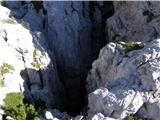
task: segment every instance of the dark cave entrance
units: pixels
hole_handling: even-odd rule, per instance
[[[62,111],[66,112],[70,115],[73,116],[77,116],[75,115],[81,114],[81,110],[84,108],[85,108],[87,100],[86,94],[87,92],[85,87],[86,85],[85,81],[87,74],[83,75],[76,76],[72,76],[66,75],[63,71],[63,70],[58,67],[57,66],[59,74],[59,78],[64,87],[65,91],[65,97],[63,98],[64,100],[63,106],[59,108]]]
[[[59,108],[62,111],[64,111],[68,113],[69,115],[74,116],[81,114],[85,116],[87,113],[88,97],[88,93],[86,88],[87,82],[86,80],[88,72],[91,68],[91,65],[94,60],[98,57],[100,49],[105,46],[108,42],[107,37],[108,39],[108,36],[106,30],[106,22],[107,18],[111,17],[114,13],[113,2],[107,1],[109,2],[104,2],[104,4],[103,6],[99,6],[98,7],[97,2],[89,2],[90,14],[90,18],[92,23],[91,38],[91,45],[92,53],[89,59],[91,59],[90,64],[89,62],[88,66],[85,71],[81,73],[76,76],[74,76],[71,74],[67,74],[63,68],[62,66],[58,66],[57,64],[57,69],[59,74],[59,78],[64,87],[66,96],[65,95],[63,106]],[[94,19],[95,9],[97,7],[100,9],[102,18],[102,21],[101,21],[97,23]],[[73,70],[68,70],[71,71],[75,71]]]

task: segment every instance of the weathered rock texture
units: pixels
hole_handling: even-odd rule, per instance
[[[3,102],[3,99],[8,92],[16,92],[20,91],[25,93],[27,99],[32,103],[36,105],[36,101],[38,100],[45,102],[46,106],[57,105],[60,100],[60,95],[62,92],[63,88],[60,83],[58,79],[58,77],[56,69],[56,65],[53,60],[52,62],[48,54],[49,53],[46,48],[47,48],[47,44],[45,44],[45,39],[42,33],[37,31],[33,33],[33,32],[27,29],[23,24],[19,24],[14,18],[10,18],[10,10],[4,7],[0,6],[1,15],[0,20],[0,52],[1,50],[0,59],[1,72],[0,75],[1,79],[0,80],[2,84],[1,83],[0,92],[1,90],[0,98],[0,102]],[[3,71],[8,69],[9,71],[3,72]],[[11,68],[12,66],[12,70],[10,70]]]

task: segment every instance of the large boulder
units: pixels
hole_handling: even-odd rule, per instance
[[[159,113],[155,111],[159,111],[159,96],[158,94],[160,90],[160,39],[156,39],[149,42],[143,43],[135,42],[127,43],[123,42],[115,43],[110,43],[105,46],[101,51],[98,59],[93,62],[92,67],[87,79],[88,83],[88,90],[90,93],[88,97],[89,107],[89,116],[93,116],[94,114],[101,113],[105,116],[117,119],[122,119],[131,114],[136,114],[141,113],[141,117],[155,119],[153,120],[158,120]],[[155,112],[151,111],[154,110]]]

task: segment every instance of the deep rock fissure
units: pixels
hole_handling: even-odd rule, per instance
[[[92,63],[98,56],[100,49],[106,45],[108,41],[107,39],[106,30],[106,19],[113,15],[114,11],[112,2],[104,2],[103,5],[101,5],[97,2],[89,2],[89,6],[90,10],[89,12],[89,16],[91,23],[91,30],[89,34],[90,34],[91,44],[90,42],[91,50],[92,50],[91,55],[86,59],[91,59],[86,68],[83,72],[81,72],[76,75],[74,75],[74,69],[70,68],[68,73],[60,64],[60,67],[57,63],[57,68],[59,76],[59,78],[64,87],[66,96],[62,99],[65,99],[65,101],[62,108],[58,108],[62,111],[64,111],[66,112],[72,116],[77,116],[75,115],[80,114],[87,113],[87,108],[88,100],[87,96],[88,92],[87,93],[86,86],[87,84],[86,79],[88,72],[91,68],[91,65]],[[100,11],[102,19],[100,20],[102,21],[95,21],[96,17],[96,7]],[[82,12],[83,16],[85,16],[85,14],[84,9]],[[85,8],[85,2],[83,2],[83,9]],[[71,5],[72,8],[74,8],[73,3]],[[85,66],[87,65],[83,65],[81,66]],[[73,75],[72,73],[73,71]]]

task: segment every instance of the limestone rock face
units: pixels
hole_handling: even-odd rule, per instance
[[[0,52],[1,50],[0,59],[0,86],[1,84],[0,91],[1,91],[0,98],[0,105],[4,104],[3,103],[3,100],[6,94],[10,92],[24,92],[27,98],[31,100],[30,102],[33,102],[33,104],[36,104],[36,100],[40,100],[45,102],[46,106],[50,106],[51,104],[55,105],[57,101],[59,101],[58,97],[59,95],[55,93],[60,93],[61,95],[61,89],[62,87],[58,79],[56,68],[56,64],[52,61],[48,54],[47,50],[47,44],[45,44],[45,38],[41,31],[31,31],[27,29],[24,25],[20,24],[16,21],[16,19],[9,17],[11,14],[10,10],[4,7],[0,6],[1,15],[0,18]],[[53,87],[52,89],[50,88]]]
[[[160,39],[156,39],[149,42],[144,43],[144,48],[138,49],[137,50],[133,49],[127,52],[126,51],[127,48],[125,44],[141,44],[139,43],[125,43],[121,42],[117,43],[110,43],[104,47],[101,51],[98,59],[93,62],[91,71],[87,78],[89,85],[88,83],[89,92],[91,92],[88,97],[89,107],[89,115],[93,115],[97,113],[101,113],[105,116],[110,117],[117,119],[121,119],[125,118],[129,114],[134,114],[140,112],[143,117],[149,118],[157,120],[159,113],[154,111],[158,111],[159,107],[159,95],[158,95],[160,88]],[[151,108],[153,111],[155,112],[151,112]],[[146,116],[143,115],[148,115]]]
[[[160,6],[159,2],[149,2],[151,1],[145,2],[140,2],[136,1],[138,2],[114,2],[114,7],[115,11],[114,15],[107,20],[107,22],[108,28],[106,28],[109,38],[110,41],[120,41],[118,40],[127,41],[149,41],[156,38],[159,36],[160,30],[159,25],[160,23],[158,22],[160,18],[159,16]]]

